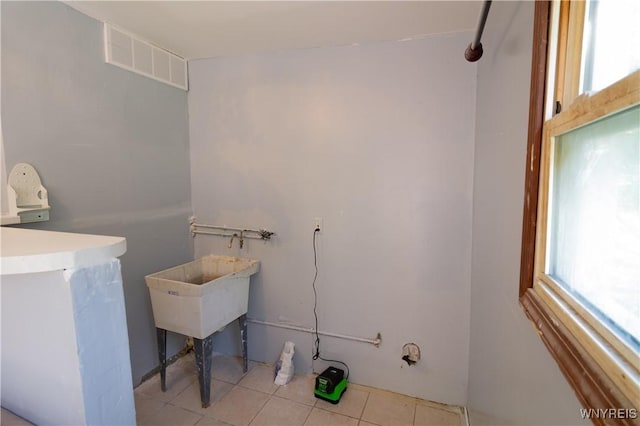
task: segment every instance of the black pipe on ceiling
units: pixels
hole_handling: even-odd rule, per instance
[[[482,10],[479,18],[475,36],[474,40],[469,45],[465,51],[465,57],[467,61],[472,62],[476,62],[482,57],[483,53],[483,49],[481,41],[481,37],[485,26],[492,0],[485,0],[483,4]]]

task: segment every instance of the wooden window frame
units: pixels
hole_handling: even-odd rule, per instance
[[[614,382],[597,361],[596,356],[581,343],[559,316],[571,315],[572,307],[567,305],[565,313],[551,309],[545,298],[545,292],[534,288],[534,275],[536,264],[536,231],[539,219],[538,214],[540,200],[538,192],[541,176],[543,137],[543,127],[545,120],[545,100],[549,43],[549,33],[551,13],[551,1],[536,1],[535,5],[529,116],[523,216],[519,301],[526,315],[533,324],[536,331],[553,357],[584,408],[597,410],[602,409],[637,408],[638,401],[631,401],[620,389],[619,383]],[[558,45],[554,46],[561,54],[556,64],[556,70],[562,66],[569,71],[558,78],[553,89],[553,95],[564,94],[562,98],[555,96],[568,106],[578,95],[580,59],[571,54],[582,40],[561,31],[558,35]],[[624,418],[592,418],[593,424],[637,424],[638,419]],[[574,15],[561,14],[560,19],[578,19],[574,8]],[[639,73],[634,73],[632,84],[637,84]],[[584,17],[584,3],[579,11]],[[586,98],[584,107],[588,110],[589,106]],[[560,8],[567,7],[561,4]]]

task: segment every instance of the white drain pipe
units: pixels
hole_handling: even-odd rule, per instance
[[[381,333],[377,334],[376,338],[371,339],[352,336],[322,331],[318,331],[317,334],[331,337],[371,344],[378,348],[381,343]],[[257,324],[279,328],[293,330],[314,334],[316,333],[315,329],[305,327],[259,320],[251,318],[247,318],[247,322]]]

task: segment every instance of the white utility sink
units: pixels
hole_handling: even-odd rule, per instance
[[[248,297],[250,276],[258,272],[260,264],[259,260],[217,255],[208,255],[197,260],[146,276],[145,280],[150,292],[153,313],[156,327],[201,339],[204,339],[246,313],[248,308]]]

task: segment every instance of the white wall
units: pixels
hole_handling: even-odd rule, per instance
[[[565,425],[581,423],[578,401],[518,304],[518,293],[524,177],[526,153],[534,2],[494,2],[483,37],[484,56],[478,63],[476,118],[476,139],[474,173],[472,282],[471,292],[471,327],[468,398],[472,424]],[[491,418],[475,415],[475,411],[490,414]]]
[[[144,275],[192,260],[192,241],[188,229],[188,218],[191,214],[188,142],[187,95],[184,91],[104,63],[102,24],[59,2],[37,2],[2,2],[2,128],[4,139],[4,159],[9,170],[18,162],[30,162],[38,171],[47,190],[51,207],[51,221],[21,226],[42,229],[122,236],[127,238],[128,251],[121,259],[125,293],[132,368],[135,384],[158,364],[155,329]],[[171,355],[184,346],[184,337],[171,335],[168,351]]]
[[[35,423],[47,422],[46,414],[50,415],[49,420],[61,424],[83,424],[86,420],[80,364],[73,313],[72,289],[62,270],[32,274],[2,276],[1,318],[2,352],[2,406]],[[32,372],[25,375],[23,371]]]
[[[0,104],[0,214],[4,214],[8,212],[7,184],[8,180],[7,176],[8,172],[4,152],[4,142],[2,128],[2,114],[1,101]],[[2,87],[1,78],[2,70],[2,56],[0,53],[0,93],[2,93]],[[1,47],[2,31],[0,31],[0,45]],[[0,20],[2,9],[0,6]]]
[[[2,406],[36,424],[73,425],[122,425],[135,423],[135,414],[122,282],[119,260],[113,259],[101,264],[58,271],[2,276],[1,318],[2,376]]]
[[[318,311],[321,330],[367,337],[382,333],[382,347],[322,337],[322,355],[348,362],[352,381],[444,402],[462,404],[466,402],[468,351],[475,66],[464,61],[462,53],[471,35],[458,34],[411,41],[291,51],[263,55],[190,61],[189,123],[191,154],[192,203],[199,222],[241,227],[270,229],[278,233],[271,242],[248,241],[242,250],[227,248],[228,240],[209,236],[196,237],[196,257],[210,252],[254,257],[262,260],[262,268],[250,291],[249,317],[313,327],[313,262],[312,239],[315,216],[324,217],[324,229],[318,239]],[[250,358],[274,362],[286,338],[297,343],[296,362],[297,370],[310,370],[312,336],[252,324],[249,330]],[[416,342],[422,349],[422,361],[410,368],[401,359],[401,349],[405,342]],[[215,350],[238,351],[233,328],[216,339]]]

